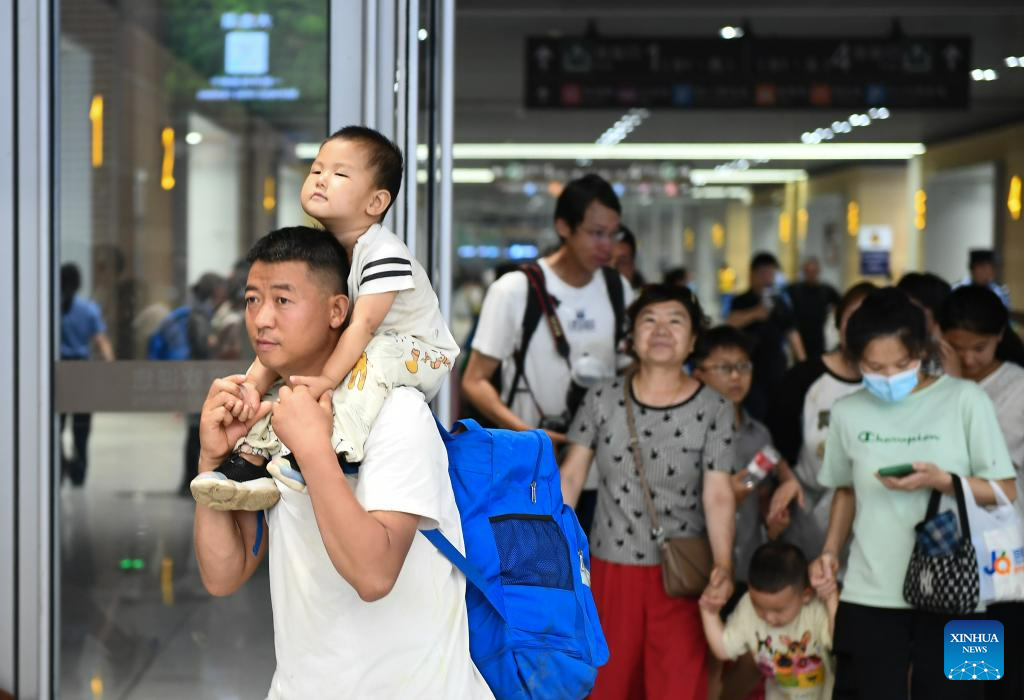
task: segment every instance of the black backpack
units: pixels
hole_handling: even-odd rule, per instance
[[[533,335],[539,326],[542,317],[546,318],[559,356],[569,364],[570,348],[555,312],[558,302],[547,291],[542,269],[535,260],[520,265],[515,269],[526,274],[528,283],[527,302],[523,317],[521,339],[512,356],[515,369],[510,387],[504,388],[502,378],[503,362],[498,367],[489,379],[506,406],[510,406],[523,378],[526,354]],[[614,268],[601,267],[613,312],[615,329],[614,344],[617,350],[626,333],[624,288],[621,276]],[[463,413],[486,426],[494,427],[467,399]],[[475,326],[470,337],[475,333]]]

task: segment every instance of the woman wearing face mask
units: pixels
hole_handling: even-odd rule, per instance
[[[1017,473],[1017,491],[1020,495],[1024,489],[1022,470],[1024,463],[1024,368],[1007,360],[1019,352],[1021,341],[1008,326],[1009,314],[998,296],[987,287],[965,286],[955,290],[945,303],[939,318],[945,340],[957,354],[963,377],[979,384],[993,402],[999,423]],[[1018,663],[1007,663],[1004,677],[997,683],[986,684],[986,697],[992,700],[1003,698],[1018,700],[1024,696],[1024,671]],[[988,605],[987,616],[1001,622],[1006,630],[1024,630],[1024,602]],[[1024,659],[1024,641],[1018,632],[1007,636],[1004,645],[1004,659]],[[1023,516],[1022,500],[1018,494],[1017,505]]]
[[[839,554],[852,534],[850,555],[836,619],[833,647],[837,662],[834,698],[908,698],[934,700],[983,697],[982,684],[952,684],[943,675],[944,625],[956,617],[911,609],[901,593],[915,538],[915,525],[925,518],[932,489],[952,495],[954,478],[965,475],[979,504],[995,504],[995,496],[987,480],[996,480],[1011,499],[1015,497],[1014,470],[991,402],[977,384],[945,375],[936,377],[925,373],[923,365],[933,348],[922,311],[899,289],[886,288],[869,295],[847,323],[847,352],[860,369],[865,389],[837,401],[832,410],[824,461],[818,481],[835,490],[824,549],[811,568],[812,582],[822,595],[835,589]],[[901,478],[877,476],[879,468],[911,463],[914,472]]]

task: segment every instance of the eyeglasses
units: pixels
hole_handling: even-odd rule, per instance
[[[734,372],[741,375],[746,375],[752,373],[753,365],[750,361],[732,364],[718,364],[701,367],[706,371],[710,371],[722,376],[729,376]]]
[[[597,241],[612,242],[618,241],[619,231],[611,231],[580,228],[579,230],[586,234],[590,238]]]

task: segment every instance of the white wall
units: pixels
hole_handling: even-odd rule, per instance
[[[227,275],[233,264],[244,252],[240,248],[240,154],[238,138],[202,116],[192,113],[189,117],[189,130],[202,134],[202,143],[187,147],[187,281],[190,286],[204,273],[211,272]]]
[[[756,205],[751,207],[751,257],[755,254],[761,252],[768,252],[779,256],[779,246],[778,239],[780,207],[767,205]]]
[[[994,163],[980,165],[940,172],[925,182],[927,197],[927,224],[923,233],[924,269],[935,273],[951,282],[961,279],[967,274],[968,251],[973,248],[993,248],[995,239],[996,197],[995,185],[996,171]]]
[[[842,196],[836,193],[832,193],[813,198],[807,203],[808,217],[808,227],[807,236],[801,253],[803,257],[815,256],[820,260],[822,272],[822,280],[831,284],[837,288],[842,288],[843,255],[846,245],[846,221],[845,204]]]

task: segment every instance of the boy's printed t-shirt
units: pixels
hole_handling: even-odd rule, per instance
[[[919,461],[935,463],[939,468],[957,475],[999,480],[1015,476],[991,400],[977,384],[945,375],[898,403],[884,402],[863,389],[837,402],[833,408],[820,483],[828,487],[853,487],[856,501],[850,556],[841,601],[882,608],[910,608],[902,594],[903,583],[914,544],[916,524],[925,518],[931,491],[926,489],[909,492],[889,490],[875,476],[880,468]],[[945,498],[941,508],[950,507]]]
[[[834,666],[831,653],[832,641],[828,612],[823,602],[816,598],[804,606],[796,618],[785,626],[773,627],[757,616],[749,595],[745,593],[725,625],[723,645],[731,658],[735,659],[748,652],[752,654],[759,669],[767,681],[765,687],[767,700],[824,700],[832,697],[834,678]]]
[[[831,409],[839,399],[861,390],[862,382],[846,380],[834,374],[822,362],[823,374],[811,384],[804,399],[802,421],[803,442],[795,472],[802,485],[812,490],[816,496],[815,501],[820,497],[820,487],[817,477],[823,462],[828,431],[831,420]]]
[[[365,603],[335,569],[324,547],[309,496],[280,485],[281,501],[268,513],[269,561],[277,665],[267,700],[354,698],[454,698],[489,699],[493,696],[470,658],[464,578],[428,540],[417,533],[393,590],[381,600]],[[422,530],[437,526],[459,550],[464,548],[460,519],[448,475],[445,449],[422,395],[410,388],[398,387],[388,397],[366,443],[366,454],[357,477],[348,477],[357,498],[367,511],[397,511],[419,515]]]
[[[979,384],[993,402],[998,420],[1003,434],[1006,440],[1011,459],[1017,471],[1017,498],[1015,502],[1019,512],[1024,516],[1024,368],[1011,362],[1004,362],[997,370],[984,379]]]
[[[426,272],[402,241],[394,234],[380,224],[374,224],[357,240],[352,252],[351,268],[348,279],[349,296],[353,305],[361,294],[371,294],[398,291],[390,310],[377,329],[377,335],[390,331],[400,335],[410,336],[435,347],[453,363],[460,351],[441,313],[438,300]]]

